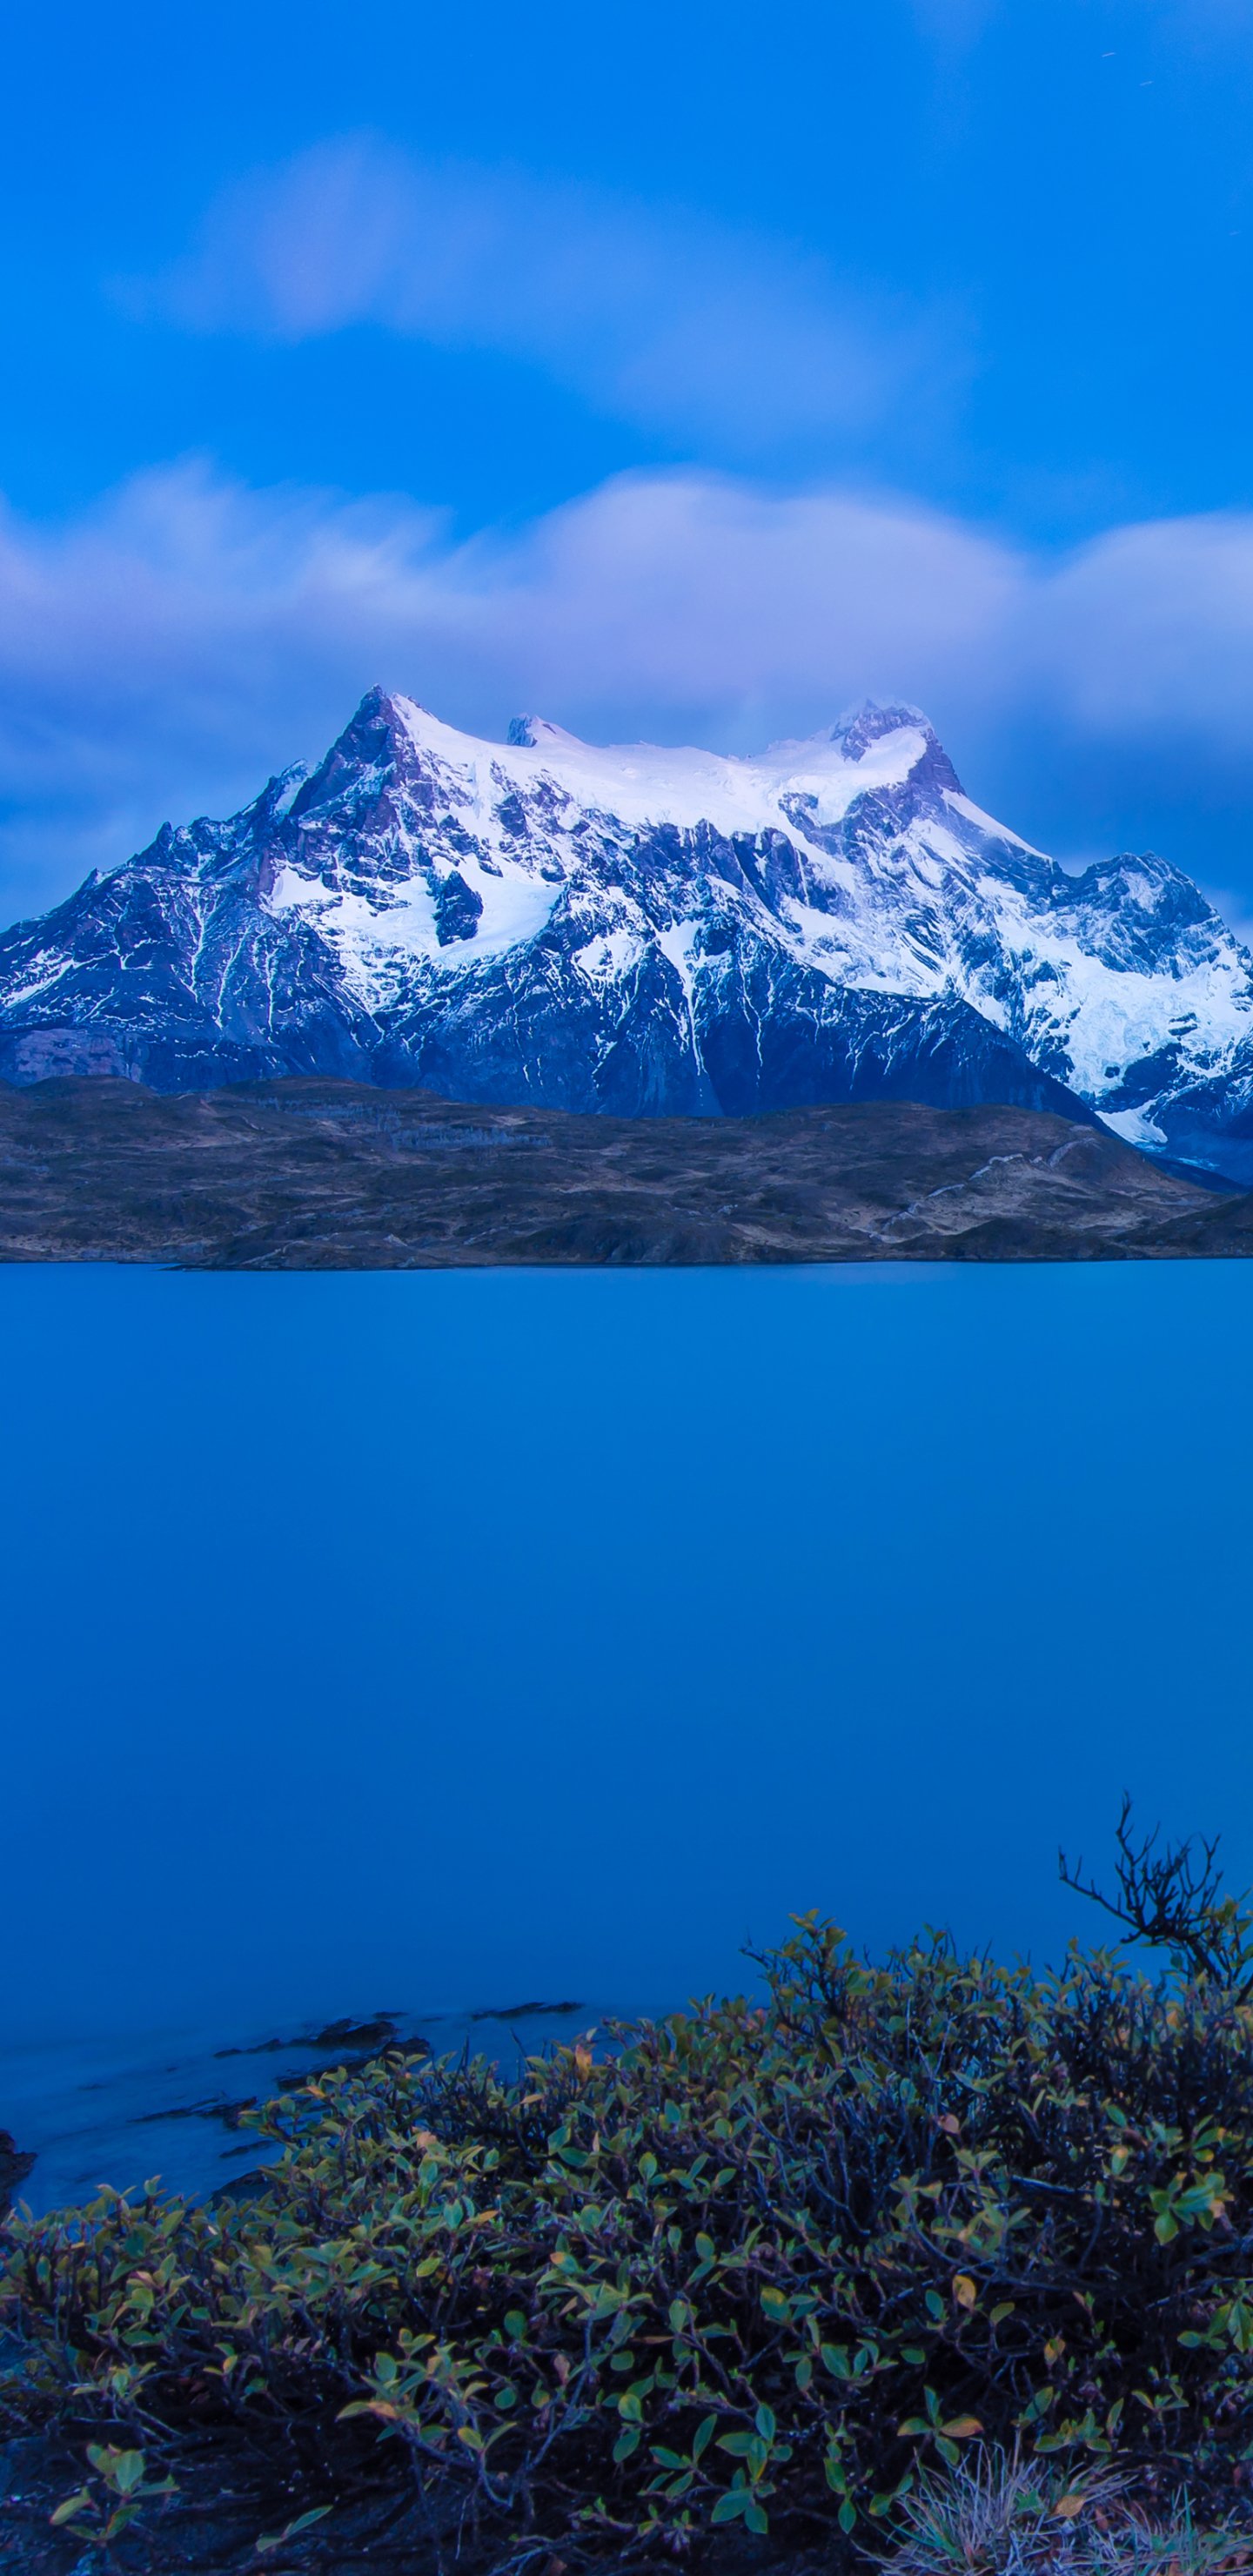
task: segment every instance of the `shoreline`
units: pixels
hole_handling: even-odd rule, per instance
[[[244,2114],[335,2068],[355,2073],[386,2053],[433,2058],[483,2055],[499,2066],[576,2035],[608,2016],[588,2003],[526,1999],[521,2005],[424,2014],[395,2011],[304,2021],[283,2036],[252,2029],[223,2045],[205,2031],[178,2051],[175,2036],[164,2032],[145,2046],[135,2038],[59,2044],[55,2049],[15,2052],[10,2065],[24,2070],[21,2087],[10,2081],[0,2112],[8,2126],[0,2130],[0,2211],[8,2173],[11,2204],[39,2216],[86,2206],[101,2184],[134,2193],[155,2171],[164,2189],[207,2201],[251,2182],[277,2153],[245,2125]],[[4,2139],[12,2129],[7,2165]]]

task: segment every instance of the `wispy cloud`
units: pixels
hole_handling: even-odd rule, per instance
[[[645,730],[748,748],[776,733],[813,728],[865,690],[919,699],[962,744],[1030,730],[1088,758],[1094,746],[1131,777],[1153,743],[1180,760],[1253,767],[1253,515],[1230,514],[1118,528],[1062,561],[1030,557],[936,512],[824,490],[778,495],[745,481],[689,473],[621,478],[521,530],[453,544],[439,520],[399,498],[354,503],[301,491],[249,492],[192,463],[140,478],[59,531],[0,524],[0,799],[9,809],[4,910],[31,909],[61,892],[86,865],[126,855],[169,813],[228,810],[287,759],[319,752],[372,680],[409,690],[454,722],[500,735],[511,712],[526,707],[603,737]]]
[[[364,322],[453,349],[488,349],[531,361],[607,412],[689,438],[714,439],[720,455],[749,454],[816,433],[855,433],[880,418],[910,380],[924,374],[935,387],[955,375],[952,333],[900,306],[854,293],[822,260],[791,244],[720,224],[683,208],[650,208],[574,183],[414,158],[376,136],[332,140],[231,188],[210,208],[195,248],[157,279],[125,289],[130,303],[196,329],[249,331],[295,340]]]

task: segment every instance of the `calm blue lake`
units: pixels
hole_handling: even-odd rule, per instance
[[[3,1606],[6,1981],[0,2122],[47,2151],[63,2190],[79,2167],[52,2154],[74,2089],[143,2082],[219,2038],[384,2006],[422,2018],[549,1997],[648,2009],[745,1980],[739,1945],[783,1935],[790,1912],[817,1905],[875,1949],[930,1920],[972,1942],[1054,1956],[1088,1911],[1056,1884],[1059,1839],[1103,1862],[1122,1786],[1174,1828],[1221,1827],[1232,1869],[1253,1876],[1248,1490],[1253,1443],[1253,1267],[1233,1264],[229,1277],[106,1267],[0,1269],[4,1401],[0,1528]],[[153,2168],[110,2144],[112,2181]]]

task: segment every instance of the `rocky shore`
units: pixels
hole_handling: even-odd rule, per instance
[[[0,2218],[4,2215],[17,2196],[20,2185],[31,2171],[35,2161],[33,2154],[23,2152],[18,2149],[12,2136],[8,2131],[0,2129]]]

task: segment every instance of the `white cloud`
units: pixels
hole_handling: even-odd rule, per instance
[[[1093,734],[1140,732],[1173,717],[1211,741],[1253,750],[1253,514],[1230,511],[1129,526],[1105,533],[1076,553],[1041,587],[1039,628],[1033,653],[1043,676],[1051,673],[1075,722]]]
[[[399,497],[357,503],[301,491],[249,492],[192,463],[137,478],[78,520],[55,529],[0,523],[0,798],[12,815],[4,847],[8,914],[52,900],[88,865],[126,855],[168,814],[229,810],[289,758],[318,754],[374,679],[412,692],[453,721],[495,734],[523,707],[603,736],[645,729],[747,748],[775,733],[813,728],[865,691],[916,698],[963,742],[1033,733],[1135,766],[1148,743],[1247,767],[1253,752],[1253,516],[1232,514],[1117,529],[1061,561],[1033,558],[932,510],[828,490],[779,495],[744,481],[689,474],[624,477],[516,532],[453,543],[439,520]]]
[[[753,454],[783,439],[854,432],[880,418],[911,377],[925,371],[933,400],[956,369],[937,328],[853,294],[819,257],[681,209],[646,208],[589,187],[512,172],[417,160],[376,136],[327,142],[229,189],[209,211],[196,249],[156,280],[126,289],[130,302],[199,330],[248,330],[295,340],[365,322],[454,349],[490,349],[537,363],[566,385],[614,414],[689,437],[712,437],[720,453]]]

